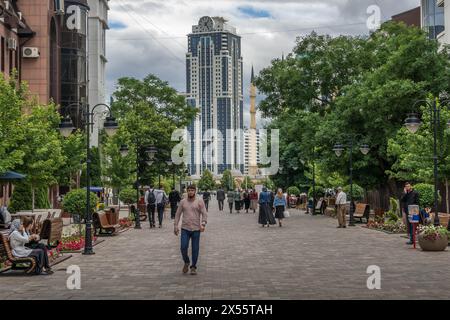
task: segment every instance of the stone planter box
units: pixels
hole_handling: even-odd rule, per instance
[[[447,237],[439,238],[438,239],[434,241],[425,239],[423,235],[424,234],[419,234],[418,239],[419,245],[423,251],[443,251],[447,248],[448,244],[448,239]]]

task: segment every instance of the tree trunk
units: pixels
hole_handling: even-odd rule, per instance
[[[446,176],[445,180],[446,196],[446,212],[449,213],[449,186],[448,179]]]
[[[34,211],[35,207],[35,189],[32,185],[31,187],[32,197],[32,212]]]

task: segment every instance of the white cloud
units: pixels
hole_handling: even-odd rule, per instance
[[[126,29],[112,29],[107,32],[107,55],[109,62],[107,66],[107,93],[112,94],[117,79],[126,76],[141,78],[148,74],[152,73],[169,82],[171,86],[180,91],[185,91],[185,67],[184,60],[187,49],[187,34],[191,31],[192,25],[196,24],[201,16],[223,16],[234,26],[242,37],[242,53],[244,60],[244,71],[245,117],[249,121],[249,88],[251,65],[253,64],[256,72],[269,65],[272,59],[280,57],[282,53],[288,54],[294,48],[296,36],[309,34],[313,29],[320,33],[339,34],[363,34],[368,32],[365,25],[367,7],[373,4],[379,5],[385,20],[398,13],[419,5],[419,0],[392,1],[388,0],[321,0],[248,0],[242,1],[228,0],[116,0],[110,2],[109,20],[127,25]],[[244,6],[269,12],[272,17],[266,18],[250,18],[237,8]]]

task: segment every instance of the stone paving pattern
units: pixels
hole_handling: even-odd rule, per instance
[[[56,266],[54,275],[29,277],[7,274],[0,275],[0,299],[240,299],[406,299],[450,299],[450,251],[431,253],[413,249],[405,244],[407,240],[397,235],[388,234],[360,227],[336,229],[337,221],[326,216],[312,216],[290,209],[291,217],[286,219],[283,227],[260,228],[257,224],[257,214],[218,212],[216,203],[213,199],[210,204],[209,221],[206,232],[202,234],[197,276],[181,274],[183,264],[179,249],[179,238],[173,234],[172,220],[166,218],[163,228],[150,229],[147,222],[143,223],[143,230],[130,230],[114,237],[110,237],[94,248],[96,253],[93,257],[79,254]],[[71,265],[79,265],[81,269],[81,290],[69,290],[66,286],[67,277],[66,268]],[[370,264],[381,267],[381,290],[368,290],[366,284],[369,275],[365,271]]]

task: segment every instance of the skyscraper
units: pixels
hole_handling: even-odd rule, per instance
[[[191,175],[198,176],[207,169],[216,174],[220,174],[227,169],[236,169],[244,171],[243,114],[243,63],[241,53],[241,39],[237,34],[235,28],[227,24],[226,20],[221,17],[211,17],[205,16],[200,19],[198,25],[192,26],[192,33],[188,35],[188,52],[186,56],[186,70],[187,74],[186,83],[186,97],[188,105],[199,109],[199,113],[188,129],[190,140],[190,162],[188,168]]]

